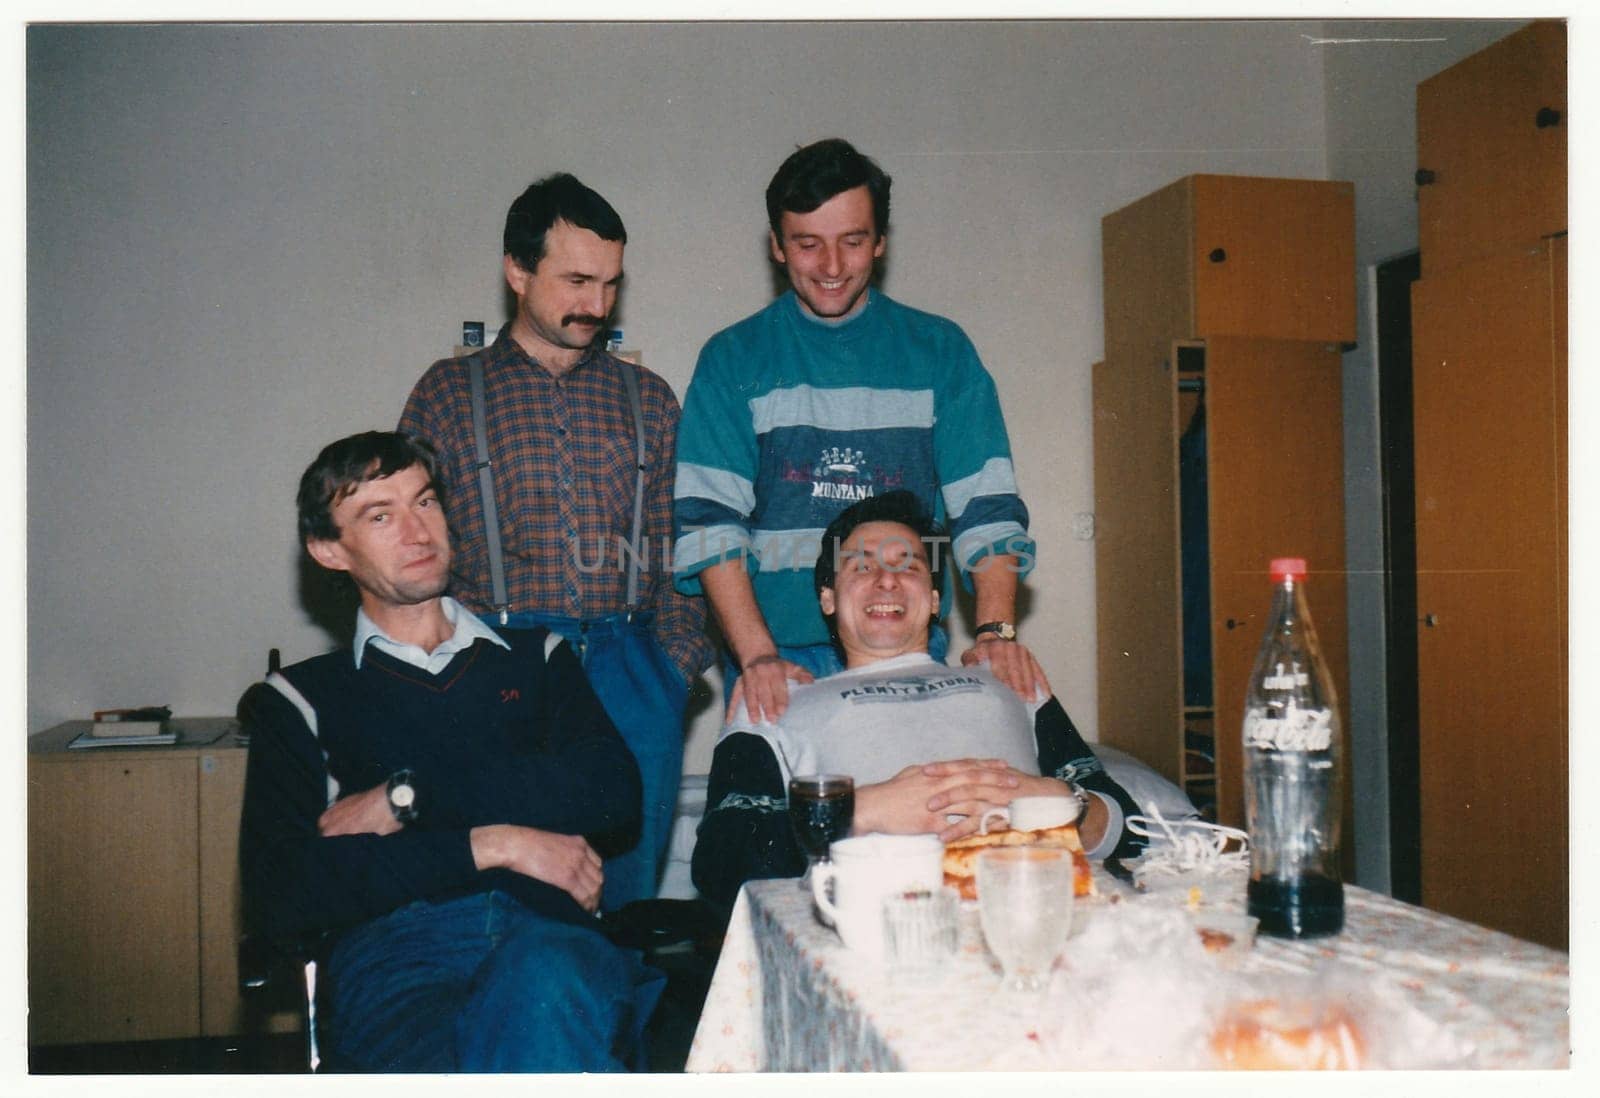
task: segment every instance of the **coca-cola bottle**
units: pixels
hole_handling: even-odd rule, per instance
[[[1343,894],[1340,865],[1340,825],[1342,798],[1341,737],[1337,700],[1307,607],[1304,588],[1307,562],[1296,557],[1272,560],[1270,570],[1275,589],[1271,615],[1251,675],[1243,719],[1244,785],[1250,848],[1249,913],[1259,919],[1261,932],[1283,937],[1306,938],[1338,933],[1343,927]]]

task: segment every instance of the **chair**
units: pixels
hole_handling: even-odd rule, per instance
[[[715,955],[719,952],[727,921],[719,909],[702,899],[648,899],[630,902],[619,910],[601,915],[602,926],[610,939],[623,948],[636,949],[645,954],[646,959],[677,946],[690,945],[696,953]]]
[[[239,991],[246,1003],[265,1012],[277,1005],[288,1006],[284,989],[300,985],[294,996],[301,1009],[305,1034],[308,1070],[318,1072],[322,1064],[317,1034],[317,1009],[316,998],[318,963],[314,952],[300,947],[282,948],[257,935],[247,934],[241,938],[238,948]]]
[[[641,950],[646,962],[666,976],[666,985],[646,1028],[645,1068],[655,1072],[682,1070],[719,957],[729,913],[701,899],[656,899],[636,901],[602,917],[602,925],[613,942],[625,948]]]
[[[284,989],[300,986],[292,995],[301,1008],[305,1035],[308,1069],[316,1073],[322,1065],[316,1027],[317,1006],[316,997],[319,947],[298,943],[288,946],[274,943],[264,936],[247,933],[240,938],[237,950],[237,970],[240,995],[247,1005],[263,1012],[289,1007],[289,996]],[[253,692],[264,687],[258,683],[249,688],[238,703],[238,715],[242,723]],[[271,648],[268,657],[268,674],[277,672],[282,664],[279,649]]]

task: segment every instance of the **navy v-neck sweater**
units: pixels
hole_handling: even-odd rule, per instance
[[[281,940],[357,924],[416,900],[438,900],[497,888],[536,911],[583,926],[594,922],[564,890],[509,870],[476,870],[468,834],[474,826],[508,823],[585,836],[603,854],[630,846],[638,825],[641,795],[637,765],[595,696],[573,652],[562,642],[545,659],[546,630],[501,630],[510,652],[481,638],[435,676],[367,646],[359,670],[347,648],[285,668],[280,683],[257,684],[240,703],[240,713],[251,735],[240,849],[246,908],[255,928]],[[333,796],[365,792],[404,767],[414,771],[419,816],[394,835],[319,836],[316,824]]]

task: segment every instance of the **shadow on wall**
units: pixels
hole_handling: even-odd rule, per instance
[[[317,564],[304,552],[297,549],[298,591],[301,606],[311,621],[329,635],[333,648],[350,646],[354,640],[355,614],[359,602],[355,585],[346,573],[330,571]]]

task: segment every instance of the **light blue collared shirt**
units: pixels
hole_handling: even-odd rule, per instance
[[[396,641],[384,633],[362,609],[358,610],[353,644],[355,666],[360,669],[365,648],[369,642],[386,654],[431,674],[438,674],[448,665],[455,655],[469,647],[478,639],[484,639],[509,650],[510,645],[472,613],[466,611],[452,598],[445,596],[440,599],[441,608],[446,618],[454,627],[453,635],[429,653],[417,645]]]

